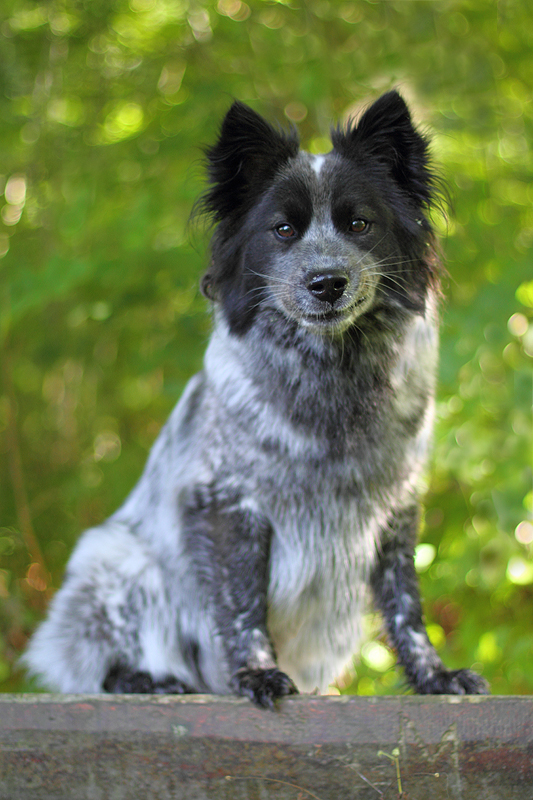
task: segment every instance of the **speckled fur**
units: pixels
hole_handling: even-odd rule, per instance
[[[71,558],[63,584],[31,642],[25,661],[47,686],[65,692],[130,691],[235,691],[267,706],[284,694],[327,687],[358,647],[360,621],[370,588],[412,686],[422,692],[483,692],[483,681],[468,671],[446,672],[424,631],[413,562],[421,482],[431,441],[437,345],[438,275],[426,213],[435,192],[425,139],[413,128],[407,108],[396,92],[378,100],[357,123],[332,133],[333,151],[317,158],[299,150],[295,134],[276,131],[246,106],[236,103],[226,115],[218,141],[207,153],[210,187],[203,204],[217,224],[212,247],[212,264],[202,283],[214,306],[214,328],[202,371],[193,378],[152,449],[144,474],[122,507],[103,525],[85,532]],[[331,288],[340,275],[343,288]]]

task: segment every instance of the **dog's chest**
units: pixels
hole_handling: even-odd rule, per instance
[[[360,622],[366,599],[367,580],[375,562],[380,527],[384,522],[383,511],[369,509],[360,497],[341,502],[328,495],[302,500],[294,496],[288,503],[278,507],[273,523],[274,530],[271,545],[268,627],[281,667],[293,675],[302,690],[312,690],[316,685],[323,689],[332,676],[338,673],[356,648],[360,635]]]

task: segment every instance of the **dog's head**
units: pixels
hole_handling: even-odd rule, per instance
[[[358,122],[332,131],[333,150],[319,157],[300,150],[295,131],[279,132],[246,105],[234,103],[223,121],[219,139],[207,152],[210,188],[203,202],[217,224],[212,246],[212,264],[203,280],[203,291],[222,306],[231,330],[238,335],[246,332],[258,311],[267,309],[315,333],[340,334],[376,308],[415,313],[423,311],[428,285],[436,279],[434,260],[431,256],[432,231],[426,215],[433,200],[435,180],[429,165],[427,140],[412,125],[408,108],[398,93],[390,91],[367,109]]]

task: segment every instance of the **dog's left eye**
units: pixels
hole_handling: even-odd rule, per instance
[[[274,230],[277,236],[281,238],[286,239],[292,238],[296,236],[296,231],[291,225],[287,223],[283,223],[276,226]]]
[[[350,232],[361,233],[365,232],[369,228],[369,224],[366,220],[358,218],[351,221],[349,228]]]

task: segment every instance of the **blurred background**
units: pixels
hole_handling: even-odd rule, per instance
[[[35,690],[16,662],[60,581],[69,555],[81,531],[113,513],[138,478],[152,443],[190,376],[200,368],[210,326],[208,310],[196,287],[206,263],[208,230],[186,224],[195,199],[202,188],[202,146],[213,141],[221,118],[234,97],[281,124],[298,124],[303,145],[315,153],[329,150],[329,126],[391,87],[398,87],[412,106],[415,118],[432,137],[434,157],[450,187],[454,207],[446,223],[438,219],[449,275],[443,312],[438,419],[423,531],[416,555],[430,636],[449,667],[475,666],[500,694],[533,692],[533,541],[531,459],[533,316],[531,141],[532,122],[533,24],[526,2],[465,0],[362,0],[331,2],[324,0],[3,0],[0,24],[0,691]],[[369,640],[331,691],[374,695],[406,691],[374,614],[365,617]]]

